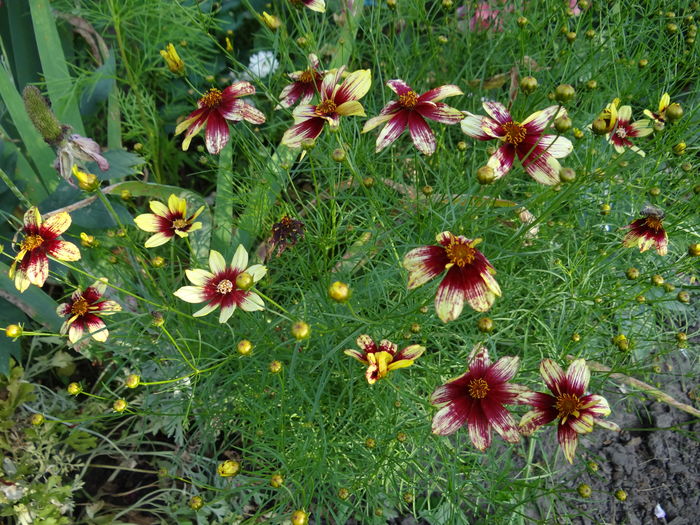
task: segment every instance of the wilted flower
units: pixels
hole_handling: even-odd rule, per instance
[[[385,124],[376,141],[376,152],[380,151],[394,142],[403,132],[407,126],[415,147],[425,155],[432,155],[435,151],[436,145],[435,136],[425,120],[426,118],[445,124],[455,124],[463,119],[463,114],[458,110],[438,101],[445,98],[462,94],[461,90],[456,85],[444,85],[419,95],[401,79],[388,80],[386,85],[399,96],[397,101],[391,101],[382,110],[379,115],[370,119],[366,122],[362,132],[367,132],[382,124]]]
[[[464,133],[479,140],[498,140],[503,143],[490,158],[487,165],[494,170],[496,179],[501,178],[511,169],[515,156],[519,158],[526,172],[539,183],[553,185],[560,182],[559,173],[562,167],[556,159],[565,157],[573,151],[573,145],[569,140],[561,136],[551,135],[543,135],[546,126],[552,123],[555,119],[566,115],[566,110],[558,106],[552,106],[532,114],[521,123],[514,120],[504,105],[494,101],[484,101],[483,106],[489,116],[482,116],[464,112],[466,117],[461,123],[461,128]]]
[[[325,12],[325,0],[289,0],[293,5],[297,7],[305,6],[311,10],[322,13]]]
[[[404,258],[403,265],[409,272],[408,288],[412,289],[422,285],[447,270],[446,274],[438,288],[435,303],[436,312],[443,322],[451,321],[460,316],[465,300],[474,310],[485,312],[490,308],[496,297],[501,295],[500,287],[493,276],[495,270],[486,258],[475,247],[482,239],[470,240],[463,236],[455,236],[448,230],[437,235],[436,239],[440,246],[424,246],[409,251]]]
[[[294,246],[304,235],[304,224],[300,221],[294,219],[287,215],[284,215],[279,222],[272,225],[272,235],[268,241],[270,245],[270,252],[277,248],[277,256],[280,256],[288,246]]]
[[[349,74],[342,84],[337,84],[345,68],[341,68],[336,71],[329,73],[324,77],[320,90],[320,103],[316,105],[300,105],[296,107],[293,113],[295,124],[284,133],[281,143],[292,148],[300,147],[304,139],[316,139],[321,133],[326,122],[334,129],[339,126],[341,116],[366,116],[362,105],[357,101],[369,91],[371,83],[371,70],[359,70]]]
[[[185,65],[183,61],[178,54],[176,49],[172,43],[169,43],[164,50],[160,50],[161,55],[165,61],[168,68],[172,73],[180,75],[184,73],[185,69]]]
[[[359,336],[356,341],[357,346],[363,351],[349,349],[344,351],[345,354],[356,359],[363,364],[368,366],[365,376],[369,384],[373,384],[378,380],[384,378],[390,371],[411,366],[415,360],[424,353],[425,347],[417,344],[411,345],[398,352],[398,346],[393,342],[386,340],[382,340],[377,347],[376,344],[369,335],[364,334]]]
[[[230,136],[227,121],[237,122],[245,120],[253,124],[261,124],[265,122],[264,114],[252,106],[238,99],[241,97],[255,94],[255,88],[251,83],[244,81],[238,81],[223,90],[212,88],[198,100],[198,109],[189,114],[187,118],[176,126],[175,136],[187,130],[182,145],[182,150],[187,150],[192,139],[206,124],[205,139],[207,150],[213,154],[218,154],[228,142]]]
[[[654,246],[659,255],[666,255],[668,250],[668,237],[662,223],[664,216],[664,212],[660,209],[653,206],[646,206],[641,212],[643,218],[637,219],[625,227],[630,230],[623,239],[623,246],[628,247],[633,247],[638,246],[641,253]]]
[[[74,186],[71,177],[74,165],[92,161],[96,163],[101,171],[105,171],[109,169],[109,162],[101,153],[101,147],[92,139],[75,134],[71,134],[57,146],[57,157],[54,163],[54,167],[58,170],[61,176],[70,184]]]
[[[471,441],[476,448],[483,451],[491,445],[491,428],[495,429],[506,442],[517,443],[520,438],[516,423],[504,405],[509,404],[520,403],[520,397],[528,391],[524,386],[508,383],[516,375],[519,365],[519,358],[514,356],[503,357],[491,365],[487,349],[478,343],[473,349],[466,373],[437,388],[431,396],[430,402],[435,405],[444,405],[433,417],[432,432],[439,435],[447,435],[455,432],[462,426],[467,425]]]
[[[610,414],[610,409],[605,398],[596,394],[585,395],[590,379],[590,371],[584,359],[575,359],[569,366],[565,374],[559,365],[551,359],[543,359],[540,365],[540,372],[547,386],[553,395],[537,392],[529,392],[521,396],[522,401],[535,408],[523,416],[520,422],[521,433],[528,436],[541,426],[557,420],[557,433],[558,441],[567,460],[573,462],[579,434],[591,432],[595,423],[611,430],[619,430],[616,424],[599,419]]]
[[[279,95],[280,102],[275,109],[286,108],[293,106],[298,101],[302,104],[308,104],[315,94],[320,91],[323,78],[326,71],[321,69],[318,57],[314,54],[310,54],[308,58],[310,66],[305,70],[287,74],[293,82],[285,87]]]
[[[225,323],[231,316],[237,307],[250,312],[264,309],[264,304],[260,296],[250,290],[251,286],[264,277],[267,272],[267,268],[259,264],[248,267],[248,254],[243,245],[239,245],[233,257],[231,265],[227,267],[223,256],[215,250],[210,251],[209,261],[210,271],[199,269],[186,271],[187,278],[196,286],[185,286],[175,291],[174,295],[189,303],[198,303],[207,302],[205,306],[193,314],[194,317],[205,316],[220,307],[219,323]]]
[[[100,316],[111,315],[122,310],[119,304],[111,300],[103,300],[102,297],[106,289],[107,283],[106,278],[97,281],[83,291],[77,290],[73,293],[69,301],[58,306],[56,313],[62,317],[69,317],[63,324],[60,331],[61,334],[68,334],[68,338],[71,343],[75,343],[82,338],[86,331],[95,341],[104,342],[108,339],[109,332]]]
[[[206,207],[202,206],[192,215],[187,218],[187,207],[186,200],[171,194],[168,200],[168,207],[158,201],[150,201],[149,205],[153,214],[141,214],[134,218],[134,222],[142,230],[154,234],[146,240],[145,247],[150,248],[159,246],[167,242],[176,235],[181,238],[187,237],[189,233],[201,229],[202,222],[193,222]]]
[[[30,207],[24,215],[23,238],[19,245],[20,250],[11,265],[8,276],[13,280],[18,291],[23,292],[32,284],[42,287],[48,277],[49,269],[48,255],[61,261],[76,261],[80,259],[80,252],[77,246],[70,242],[59,240],[58,237],[70,227],[71,219],[67,212],[62,212],[55,214],[43,221],[37,207]]]
[[[660,130],[664,128],[666,122],[673,122],[682,116],[683,111],[679,104],[675,103],[671,104],[669,93],[664,93],[660,99],[657,112],[653,112],[647,109],[644,110],[644,115],[653,121],[655,129]]]

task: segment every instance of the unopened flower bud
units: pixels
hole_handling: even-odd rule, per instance
[[[683,114],[683,110],[680,104],[674,102],[667,107],[665,111],[665,116],[669,122],[674,122],[680,119]]]
[[[316,143],[315,139],[310,138],[306,138],[301,141],[301,148],[306,151],[310,151],[311,150],[315,147]]]
[[[569,84],[561,84],[555,89],[554,96],[556,100],[562,103],[566,103],[572,100],[575,96],[575,89]]]
[[[387,7],[388,7],[392,9],[396,8],[397,4],[397,0],[386,0]]]
[[[346,157],[346,153],[344,149],[340,148],[335,148],[331,154],[331,156],[332,160],[339,163],[345,161]]]
[[[291,329],[291,333],[294,338],[298,340],[303,340],[309,338],[311,333],[311,328],[306,322],[302,321],[297,321],[292,325]]]
[[[672,150],[675,155],[679,156],[684,155],[686,151],[686,147],[687,147],[685,142],[680,142],[673,146]]]
[[[5,335],[10,338],[17,338],[23,335],[23,330],[21,326],[17,324],[9,324],[5,329]]]
[[[83,190],[87,192],[93,192],[99,187],[100,183],[99,179],[93,174],[81,171],[75,164],[72,167],[72,172],[74,176],[78,181],[78,187]]]
[[[582,139],[584,136],[584,134],[582,130],[578,128],[574,128],[573,131],[573,136],[578,140]]]
[[[590,498],[592,494],[592,490],[590,486],[587,484],[581,484],[577,487],[577,491],[579,495],[583,498]]]
[[[637,64],[640,69],[646,68],[648,66],[649,62],[647,59],[640,59]]]
[[[138,387],[140,383],[140,378],[138,375],[134,374],[130,374],[126,379],[125,384],[127,387],[133,389]]]
[[[119,399],[113,402],[113,410],[120,413],[125,411],[128,405],[127,401],[123,399]]]
[[[569,43],[573,43],[576,39],[577,37],[577,33],[572,31],[568,32],[567,32],[566,36],[567,40]]]
[[[421,325],[417,323],[412,323],[410,329],[411,332],[415,334],[420,333],[421,329]]]
[[[627,497],[627,493],[624,490],[620,489],[616,491],[615,491],[614,495],[616,499],[622,502],[626,501]]]
[[[600,214],[603,215],[607,215],[609,214],[611,210],[611,206],[608,204],[601,204],[599,208]]]
[[[376,440],[373,438],[370,437],[366,439],[364,444],[366,448],[372,449],[376,447]]]
[[[371,188],[374,184],[374,178],[370,177],[364,177],[362,181],[362,185],[367,188]]]
[[[585,37],[590,40],[591,39],[593,39],[596,35],[596,34],[595,30],[591,29],[590,29],[585,32]]]
[[[573,335],[572,333],[571,340],[573,342],[580,342],[581,338],[581,337],[579,333],[574,333]]]
[[[688,337],[686,332],[680,332],[676,334],[676,339],[678,343],[683,343],[687,342]]]
[[[156,256],[151,259],[151,266],[155,268],[161,268],[165,266],[165,259],[161,256]]]
[[[569,183],[575,181],[576,177],[576,173],[575,170],[569,167],[564,167],[560,169],[559,174],[560,179],[562,182]]]
[[[414,497],[413,493],[407,492],[402,495],[402,497],[403,501],[407,504],[409,505],[413,503],[414,499]]]
[[[563,116],[554,120],[554,126],[556,130],[560,133],[564,133],[571,129],[572,125],[572,120],[567,116]]]
[[[487,185],[493,183],[496,179],[495,172],[493,168],[487,165],[480,167],[477,171],[476,177],[479,184],[483,185]]]
[[[185,68],[185,64],[178,54],[176,49],[172,43],[169,43],[164,50],[160,50],[160,54],[165,61],[168,68],[171,72],[175,74],[180,75],[184,74]]]
[[[349,498],[350,494],[349,490],[347,488],[341,487],[338,491],[338,495],[339,499],[343,500],[347,500]]]
[[[523,16],[519,16],[517,19],[517,22],[518,26],[522,28],[526,26],[529,22],[527,18]]]
[[[308,515],[305,511],[301,510],[297,510],[292,513],[291,520],[292,525],[308,525]],[[396,0],[391,0],[394,1]]]
[[[282,363],[279,361],[275,360],[270,363],[268,368],[271,373],[276,373],[274,374],[281,372],[282,368]]]
[[[339,281],[336,281],[329,286],[328,293],[329,297],[333,300],[340,303],[345,302],[350,298],[351,294],[351,290],[347,284]]]
[[[627,269],[625,273],[627,278],[630,280],[635,280],[639,278],[640,274],[639,270],[637,268],[631,267]]]
[[[661,275],[657,274],[653,274],[651,278],[650,281],[654,286],[662,286],[664,283],[664,279]]]
[[[255,284],[254,279],[252,275],[246,272],[241,272],[236,278],[235,283],[237,288],[241,290],[247,291],[251,289]]]
[[[241,355],[245,356],[250,354],[253,348],[253,344],[249,340],[245,339],[240,341],[239,341],[237,345],[237,352]]]
[[[595,79],[591,79],[586,82],[586,89],[591,90],[591,91],[597,89],[598,85],[596,80]]]
[[[596,118],[591,125],[591,130],[597,135],[603,135],[608,133],[608,123],[604,119],[600,118]]]
[[[239,462],[232,460],[226,460],[218,465],[217,470],[218,475],[222,477],[232,477],[237,475],[240,470],[240,466]]]
[[[688,254],[695,257],[700,256],[700,243],[693,243],[688,246]]]
[[[279,488],[284,484],[284,480],[282,476],[279,474],[274,474],[270,479],[270,485],[274,488]]]
[[[433,192],[433,187],[429,185],[425,185],[421,188],[421,192],[426,196],[430,196]]]
[[[673,34],[677,33],[678,29],[678,26],[674,23],[668,23],[665,28],[667,33],[669,34]]]
[[[193,510],[197,511],[203,507],[204,503],[203,499],[199,496],[194,496],[190,499],[189,503],[189,507]]]
[[[538,82],[536,78],[532,76],[526,76],[521,79],[519,85],[521,91],[527,95],[532,94],[538,87]]]
[[[75,396],[81,393],[82,392],[82,388],[79,383],[73,382],[67,386],[67,391],[69,395],[71,395]]]
[[[42,414],[34,413],[30,419],[30,423],[34,426],[38,426],[44,423],[45,419],[43,415]]]
[[[477,327],[479,331],[485,333],[489,333],[493,331],[494,327],[493,320],[487,317],[482,317],[477,322]]]
[[[157,311],[153,311],[152,313],[151,311],[151,322],[153,326],[158,327],[162,327],[164,324],[164,317],[162,313]]]
[[[684,291],[680,291],[677,295],[677,300],[682,303],[686,304],[690,302],[690,296],[688,292]]]
[[[268,14],[267,12],[263,11],[261,18],[262,22],[271,30],[275,31],[281,27],[282,22],[277,16]]]
[[[48,144],[56,146],[63,140],[65,131],[56,117],[50,108],[48,103],[36,86],[26,86],[23,91],[23,98],[26,111],[34,126]]]

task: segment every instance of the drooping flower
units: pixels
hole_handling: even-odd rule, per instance
[[[617,112],[617,118],[612,128],[612,131],[606,135],[606,139],[612,144],[617,153],[623,153],[626,147],[643,157],[645,156],[645,152],[640,149],[632,143],[629,139],[647,136],[654,131],[648,119],[643,119],[630,123],[632,116],[632,112],[631,107],[627,105],[619,108]]]
[[[557,433],[558,441],[567,460],[573,464],[579,434],[591,432],[595,423],[611,430],[619,430],[616,424],[599,419],[610,414],[610,408],[605,398],[596,394],[585,395],[590,379],[590,371],[584,359],[577,359],[571,362],[565,374],[560,366],[552,359],[543,359],[540,365],[540,372],[547,386],[553,395],[537,392],[529,392],[521,396],[521,400],[535,409],[523,415],[519,425],[523,435],[530,435],[539,427],[557,420]]]
[[[408,127],[413,142],[417,149],[426,155],[432,155],[435,151],[436,145],[435,136],[425,120],[427,118],[445,124],[455,124],[463,120],[463,114],[458,110],[438,101],[445,98],[462,94],[461,90],[456,85],[444,85],[419,95],[401,79],[388,80],[386,85],[399,96],[397,101],[391,101],[382,110],[379,115],[368,120],[361,132],[367,132],[382,124],[385,124],[376,141],[376,153],[380,151],[394,142],[402,133]]]
[[[170,194],[167,207],[159,201],[150,201],[149,205],[153,213],[149,214],[141,214],[134,218],[134,222],[142,230],[154,234],[146,240],[145,247],[150,248],[156,247],[166,243],[176,235],[181,238],[187,237],[189,233],[201,229],[202,222],[193,222],[204,209],[203,205],[192,215],[187,218],[187,207],[186,200]]]
[[[436,239],[440,246],[424,246],[409,251],[404,258],[403,265],[409,272],[408,288],[412,289],[422,285],[447,270],[446,274],[438,288],[435,300],[436,313],[443,322],[448,322],[460,317],[465,300],[475,311],[484,312],[489,310],[497,296],[501,295],[500,287],[493,276],[496,272],[491,264],[475,246],[480,243],[481,239],[470,240],[463,236],[455,236],[448,230],[437,235]]]
[[[82,291],[78,289],[72,295],[69,301],[58,306],[56,311],[59,316],[68,318],[63,324],[60,331],[61,334],[68,334],[69,342],[74,343],[81,339],[86,332],[90,334],[95,341],[104,342],[108,339],[109,332],[100,316],[111,315],[122,310],[121,306],[113,300],[102,300],[107,284],[107,279],[102,278]]]
[[[110,166],[108,161],[101,153],[101,149],[98,143],[91,139],[77,134],[71,134],[59,144],[56,151],[57,156],[53,166],[70,185],[75,186],[71,177],[74,165],[83,166],[85,162],[95,162],[101,171],[107,171]]]
[[[325,0],[289,0],[291,4],[295,6],[301,8],[303,4],[305,6],[311,10],[322,13],[325,12]]]
[[[520,437],[515,420],[503,405],[521,403],[520,399],[528,390],[523,386],[508,382],[515,376],[519,366],[519,358],[514,356],[503,357],[491,365],[487,349],[478,343],[472,351],[467,370],[465,374],[444,384],[436,389],[431,396],[430,402],[434,405],[444,405],[433,417],[432,432],[439,435],[447,435],[455,432],[462,426],[467,425],[471,441],[478,450],[483,451],[491,445],[491,428],[495,429],[506,442],[517,443]]]
[[[362,105],[357,101],[369,91],[371,83],[371,73],[369,69],[355,71],[346,77],[342,84],[337,84],[345,68],[341,68],[336,71],[326,74],[322,82],[320,90],[320,102],[316,105],[308,105],[302,104],[296,107],[293,113],[295,124],[284,133],[281,143],[292,148],[300,147],[305,139],[316,139],[321,133],[326,122],[334,129],[339,126],[341,116],[366,116]]]
[[[60,261],[66,261],[70,262],[79,260],[81,256],[78,247],[70,242],[57,239],[70,227],[71,221],[70,215],[66,212],[61,212],[51,216],[43,221],[38,208],[31,206],[24,215],[23,238],[19,245],[19,250],[9,270],[9,278],[14,280],[15,288],[23,293],[32,284],[42,287],[48,277],[49,269],[48,255]]]
[[[373,384],[378,380],[384,378],[390,371],[411,366],[417,358],[421,356],[425,351],[425,347],[417,344],[411,345],[399,351],[396,344],[387,340],[381,340],[378,346],[369,335],[364,334],[357,338],[356,343],[361,351],[350,349],[344,351],[345,354],[357,360],[368,367],[365,376],[369,384]]]
[[[185,64],[178,54],[176,49],[172,43],[169,43],[164,50],[160,50],[160,54],[165,61],[168,68],[172,73],[180,75],[184,74],[185,68]]]
[[[268,241],[270,253],[276,249],[276,255],[280,256],[288,246],[294,246],[304,235],[304,223],[285,214],[278,223],[273,224],[272,229],[272,235]]]
[[[623,246],[628,248],[638,246],[642,253],[650,248],[654,247],[659,255],[666,256],[668,249],[668,236],[663,226],[664,211],[653,206],[646,206],[641,212],[642,218],[633,221],[624,228],[630,229],[623,239]]]
[[[222,91],[213,87],[198,100],[198,109],[189,114],[187,118],[177,125],[175,132],[176,136],[187,130],[182,145],[182,150],[187,150],[192,139],[206,124],[205,139],[207,150],[213,154],[218,154],[229,141],[229,129],[227,121],[236,122],[243,120],[259,125],[265,122],[265,115],[257,109],[238,98],[255,94],[255,88],[251,83],[244,81],[239,81],[233,83]]]
[[[298,101],[302,104],[308,104],[316,93],[320,91],[325,70],[320,69],[320,63],[316,54],[310,54],[308,58],[310,66],[305,70],[287,74],[293,82],[285,87],[279,95],[280,102],[275,109],[288,108],[294,105]]]
[[[248,312],[261,310],[265,307],[262,299],[257,293],[250,291],[254,284],[264,277],[267,272],[267,268],[259,264],[248,267],[248,254],[243,245],[239,245],[234,255],[230,266],[226,266],[225,260],[219,252],[212,250],[209,257],[209,266],[211,271],[200,269],[186,270],[186,276],[195,286],[184,286],[174,292],[175,296],[189,303],[198,303],[207,302],[205,306],[193,314],[194,317],[205,316],[220,307],[219,323],[225,323],[231,316],[237,307]]]
[[[501,178],[511,169],[515,156],[519,158],[526,172],[537,182],[548,185],[554,185],[560,181],[559,172],[561,168],[560,164],[556,159],[565,157],[573,151],[573,145],[569,140],[561,136],[543,134],[547,125],[552,123],[555,119],[566,115],[565,109],[558,106],[552,106],[532,114],[521,123],[514,120],[504,105],[494,101],[484,101],[483,106],[489,116],[481,116],[465,112],[466,117],[461,123],[461,128],[464,133],[479,140],[499,139],[502,143],[486,164],[494,170],[496,179]]]

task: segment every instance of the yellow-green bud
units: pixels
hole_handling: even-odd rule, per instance
[[[688,254],[691,256],[695,257],[700,256],[700,243],[693,243],[688,246]]]
[[[579,495],[583,498],[590,498],[592,494],[592,490],[590,486],[587,484],[581,484],[577,487],[577,491]]]
[[[284,480],[282,476],[279,474],[274,474],[270,479],[270,485],[274,488],[279,488],[284,484]]]
[[[376,447],[376,440],[370,437],[365,440],[365,444],[364,442],[366,448],[372,449]]]
[[[165,266],[165,259],[161,256],[156,256],[151,259],[151,266],[155,268],[161,268]]]
[[[571,337],[572,342],[580,342],[581,338],[580,334],[578,333],[573,333]]]
[[[674,23],[669,23],[666,25],[666,29],[667,33],[672,34],[678,33],[677,32],[678,30],[678,26]]]
[[[75,177],[78,181],[78,187],[84,191],[88,192],[92,192],[96,190],[100,185],[100,181],[94,174],[82,171],[74,164],[72,167],[72,172]]]
[[[591,130],[597,135],[602,135],[608,133],[608,124],[603,118],[597,118],[593,120],[591,126]]]
[[[240,470],[240,466],[239,462],[232,460],[226,460],[218,465],[217,470],[218,475],[222,477],[232,477],[237,475]]]
[[[648,192],[650,196],[657,197],[661,194],[661,189],[657,187],[651,187]]]
[[[578,128],[574,128],[573,133],[574,138],[578,139],[579,140],[583,138],[584,136],[584,134],[582,130]]]
[[[23,91],[23,98],[26,111],[34,126],[48,144],[56,146],[63,140],[65,132],[64,129],[50,108],[46,100],[36,86],[26,86]]]
[[[158,327],[162,327],[164,324],[164,318],[162,313],[157,311],[153,311],[152,313],[151,311],[151,322],[153,326]]]
[[[43,415],[41,414],[37,413],[33,414],[30,420],[31,424],[34,426],[38,426],[44,423],[45,419]]]
[[[655,286],[662,286],[664,283],[664,279],[661,275],[657,274],[655,274],[650,278],[651,283]]]
[[[554,125],[556,130],[560,133],[564,133],[570,130],[572,126],[572,120],[567,116],[563,116],[554,120]]]
[[[113,402],[113,408],[115,411],[120,413],[125,411],[128,405],[127,401],[123,399],[119,399]]]
[[[433,192],[433,187],[429,185],[425,185],[421,188],[421,192],[426,196],[428,196],[432,194]]]
[[[576,177],[576,173],[574,169],[569,167],[564,167],[560,169],[559,175],[562,182],[569,183],[575,181]]]
[[[595,79],[591,79],[586,82],[586,88],[589,90],[593,90],[597,89],[598,85],[596,80]]]
[[[683,110],[680,104],[674,102],[667,107],[665,111],[665,116],[670,122],[674,122],[680,119],[683,114]]]
[[[590,29],[585,32],[585,35],[588,40],[593,39],[596,35],[596,34],[595,30],[591,29]]]
[[[679,143],[673,146],[672,150],[674,154],[679,156],[684,155],[686,151],[686,147],[687,147],[685,142],[679,142]]]
[[[336,281],[329,286],[328,293],[329,297],[333,300],[340,303],[345,302],[351,297],[351,290],[347,284],[339,281]]]
[[[364,177],[362,181],[362,185],[367,188],[371,188],[374,184],[374,178],[370,177]]]
[[[646,68],[648,66],[649,62],[647,59],[640,59],[637,64],[640,69]]]
[[[127,387],[133,389],[138,387],[140,383],[140,378],[138,375],[134,374],[130,374],[126,379],[125,384]]]
[[[335,148],[331,154],[331,156],[332,160],[339,163],[345,161],[346,157],[346,153],[344,149],[340,148]]]
[[[614,492],[614,494],[615,498],[622,502],[624,502],[627,498],[627,494],[624,490],[620,489]]]
[[[487,165],[481,167],[477,170],[476,177],[479,184],[483,185],[487,185],[493,183],[496,179],[495,172],[493,168]]]
[[[687,337],[688,339],[687,333],[683,332],[678,332],[676,335],[676,339],[678,343],[683,343],[687,342]]]
[[[487,317],[482,317],[477,322],[477,327],[480,332],[484,333],[488,333],[492,332],[494,328],[494,324],[492,319]]]
[[[350,494],[349,490],[345,487],[341,487],[338,491],[338,497],[342,500],[346,500],[349,498]]]
[[[67,391],[69,395],[73,395],[74,396],[79,394],[82,392],[82,388],[80,384],[75,382],[71,382],[67,387]]]
[[[411,332],[415,334],[416,333],[420,333],[421,329],[421,325],[417,323],[412,323],[410,329]]]
[[[246,272],[241,272],[236,278],[235,284],[237,288],[245,291],[249,290],[253,287],[255,283],[252,275]]]
[[[462,152],[467,150],[468,149],[468,145],[467,142],[463,141],[459,141],[457,144],[457,149]]]
[[[568,32],[566,34],[567,41],[570,43],[572,43],[576,40],[577,36],[577,33],[572,31]]]
[[[518,26],[522,28],[526,26],[529,22],[527,18],[523,16],[521,16],[517,18],[517,22]]]
[[[682,303],[686,304],[690,302],[690,296],[688,292],[684,291],[680,291],[677,295],[677,300]]]
[[[204,504],[204,499],[199,496],[194,496],[190,499],[189,504],[189,506],[191,509],[196,511],[202,508]]]
[[[272,373],[277,373],[281,372],[282,368],[282,364],[280,361],[274,360],[276,361],[272,361],[269,365],[269,371]]]
[[[611,206],[608,204],[601,204],[599,209],[601,215],[607,215],[609,214],[611,210]]]
[[[241,355],[245,356],[250,354],[253,348],[253,344],[249,340],[245,339],[238,342],[237,347],[237,352]]]
[[[5,329],[5,333],[7,337],[12,338],[17,338],[23,335],[23,329],[20,325],[16,324],[10,324],[12,325],[8,325]]]
[[[404,443],[408,438],[407,434],[403,432],[398,432],[396,436],[397,441]]]
[[[437,38],[438,43],[443,45],[447,43],[449,41],[447,37],[443,35],[439,35]]]
[[[635,280],[639,278],[640,274],[639,270],[637,268],[631,267],[627,269],[625,273],[627,278],[630,280]]]
[[[297,510],[292,513],[291,520],[292,525],[308,525],[308,515],[305,511],[301,510]]]
[[[572,85],[568,84],[561,84],[555,89],[554,96],[555,100],[564,103],[571,101],[575,96],[575,90]]]
[[[298,340],[303,340],[309,338],[311,333],[311,328],[306,322],[302,321],[297,321],[292,325],[291,329],[291,333],[294,338]]]
[[[403,494],[402,498],[405,503],[409,505],[413,503],[414,499],[414,495],[412,493],[408,492],[407,492]]]

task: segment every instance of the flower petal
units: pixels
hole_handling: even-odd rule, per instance
[[[366,365],[368,363],[364,356],[364,353],[361,352],[353,349],[346,349],[348,350],[344,350],[344,354],[354,358],[355,359],[362,363]]]
[[[155,215],[166,219],[170,215],[168,207],[162,202],[153,200],[154,201],[149,201],[149,206],[152,211]]]
[[[491,445],[491,434],[489,422],[482,409],[482,405],[475,402],[469,415],[468,426],[470,438],[475,448],[483,452]]]
[[[608,416],[611,412],[608,402],[604,397],[596,394],[593,394],[582,397],[580,400],[582,404],[582,410],[593,415],[593,416],[600,417]]]
[[[45,238],[50,237],[57,237],[66,231],[70,226],[72,221],[70,215],[66,212],[60,212],[45,219],[39,229],[40,234]]]
[[[439,410],[434,416],[432,422],[432,433],[439,435],[447,435],[455,432],[466,423],[470,413],[470,404],[462,399],[457,399]]]
[[[415,112],[410,112],[408,118],[408,128],[414,144],[420,152],[428,156],[432,155],[435,151],[436,147],[436,142],[435,137],[429,126],[425,121],[422,116]]]
[[[144,245],[147,248],[151,248],[163,245],[175,236],[168,233],[160,232],[153,235],[147,239]]]
[[[500,124],[502,124],[513,121],[513,119],[505,106],[499,102],[495,101],[484,101],[482,105],[487,114],[496,121]]]
[[[504,383],[512,379],[516,374],[519,367],[519,358],[516,356],[506,356],[497,360],[488,370],[484,378],[489,384],[494,383]]]
[[[486,133],[483,129],[483,122],[486,120],[484,116],[472,114],[468,112],[463,112],[466,116],[460,123],[461,130],[467,135],[473,138],[484,141],[485,140],[492,140],[494,137]]]
[[[550,135],[542,135],[536,143],[536,148],[549,154],[556,158],[562,158],[568,156],[573,150],[573,145],[570,140],[562,136]],[[531,154],[535,153],[534,149]]]
[[[224,306],[222,306],[220,312],[218,321],[223,324],[227,322],[236,310],[236,306],[234,303]]]
[[[78,341],[83,337],[84,328],[82,322],[73,322],[68,328],[68,338],[71,343],[74,343]]]
[[[90,316],[85,316],[85,324],[88,331],[91,335],[93,339],[100,342],[104,342],[108,339],[109,333],[104,322],[97,316],[92,315]]]
[[[284,134],[280,143],[291,148],[298,148],[305,139],[315,139],[322,133],[325,122],[324,119],[317,117],[311,117],[297,123],[288,129]]]
[[[397,101],[390,101],[381,111],[378,116],[373,117],[366,121],[362,131],[363,134],[388,121],[402,109],[400,105]]]
[[[494,170],[495,181],[504,176],[512,167],[515,156],[515,150],[511,144],[504,144],[499,147],[489,159],[486,165],[490,167]]]
[[[261,264],[257,264],[249,267],[246,271],[248,273],[253,277],[253,281],[256,283],[262,279],[267,273],[267,267]]]
[[[221,253],[215,250],[211,250],[209,257],[209,264],[211,272],[215,275],[222,273],[226,270],[226,263],[224,258]]]
[[[432,89],[426,92],[419,97],[419,102],[431,101],[432,102],[437,102],[442,99],[463,94],[463,93],[459,87],[455,85],[444,85],[439,87]]]
[[[536,182],[547,185],[554,185],[560,182],[559,173],[561,169],[560,163],[551,155],[547,152],[538,153],[537,148],[525,159],[520,159],[526,171]],[[520,152],[520,148],[516,151]]]
[[[376,345],[370,336],[366,334],[361,334],[356,340],[357,346],[363,350],[365,354],[372,353],[377,351]]]
[[[490,402],[486,397],[481,403],[481,408],[490,426],[494,428],[504,440],[510,443],[517,443],[520,439],[520,434],[516,425],[515,421],[511,415],[501,404],[494,402]]]
[[[239,272],[243,272],[246,270],[248,263],[248,252],[242,244],[239,244],[233,257],[230,268]],[[218,273],[215,270],[214,273]]]
[[[452,267],[445,276],[438,288],[435,300],[435,307],[438,317],[445,323],[452,321],[458,318],[463,309],[465,295],[463,279],[458,267]]]
[[[557,431],[557,436],[559,444],[561,447],[565,457],[571,464],[573,462],[578,441],[578,434],[567,425],[559,425]]]
[[[519,428],[521,433],[526,436],[529,436],[541,426],[545,425],[553,421],[557,418],[557,413],[550,410],[546,410],[541,408],[536,408],[523,415],[519,423]]]
[[[405,111],[400,111],[393,116],[387,123],[381,131],[377,138],[375,152],[379,152],[383,149],[392,144],[403,132],[406,128],[408,121],[409,112]]]
[[[217,112],[212,112],[209,116],[206,127],[205,138],[207,149],[211,154],[218,154],[229,141],[229,129],[228,124],[224,118]]]
[[[160,229],[161,222],[157,215],[147,213],[139,215],[133,219],[138,228],[144,231],[152,233],[158,232]]]
[[[239,303],[239,307],[246,312],[259,311],[264,309],[264,303],[260,296],[253,292],[249,292]]]
[[[195,317],[201,317],[207,315],[212,312],[218,308],[218,303],[213,302],[207,304],[199,310],[192,314],[194,318]]]
[[[349,74],[342,83],[335,91],[333,99],[338,106],[348,101],[354,100],[358,100],[364,96],[368,91],[371,85],[371,71],[367,69],[355,71]]]
[[[541,360],[540,367],[540,373],[545,383],[551,392],[557,396],[564,392],[565,384],[565,376],[564,372],[558,363],[548,358]]]
[[[200,303],[206,301],[206,295],[202,287],[194,286],[184,286],[175,291],[174,294],[177,297],[189,303]]]
[[[395,93],[400,96],[405,94],[413,89],[404,81],[400,79],[393,79],[386,82],[387,87],[388,87]]]
[[[224,97],[228,97],[237,98],[250,95],[255,94],[256,90],[254,86],[250,82],[246,81],[235,81],[231,85],[224,89],[222,94]]]
[[[421,356],[425,352],[426,348],[421,345],[415,344],[407,347],[403,349],[394,356],[394,361],[405,360],[414,360]]]
[[[588,414],[583,414],[578,418],[571,418],[566,421],[569,425],[576,433],[581,434],[592,432],[594,424],[594,420],[592,416]]]
[[[49,262],[47,256],[39,250],[29,252],[29,261],[25,270],[27,277],[31,284],[42,287],[48,277],[49,271]]]
[[[438,102],[436,103],[419,103],[414,109],[425,118],[448,125],[456,124],[463,120],[464,116],[461,111],[446,104]]]
[[[208,281],[215,276],[211,273],[202,269],[197,269],[193,270],[187,269],[186,268],[185,273],[189,281],[193,284],[199,287],[203,287]]]
[[[444,248],[430,245],[413,249],[406,254],[403,260],[403,267],[409,271],[408,290],[413,289],[429,281],[443,272],[448,261]]]
[[[568,385],[568,392],[580,397],[583,395],[588,387],[591,373],[584,359],[575,359],[569,366],[566,373],[566,381]]]
[[[338,115],[345,116],[366,116],[363,106],[357,101],[353,100],[349,100],[337,106],[336,111]]]
[[[540,134],[547,126],[552,124],[555,119],[566,114],[566,110],[560,106],[553,105],[532,114],[523,121],[522,125],[526,127],[528,133]]]
[[[51,256],[61,261],[66,261],[68,262],[80,260],[81,256],[79,248],[74,244],[70,242],[58,240],[56,240],[48,244],[47,249],[47,253]]]

